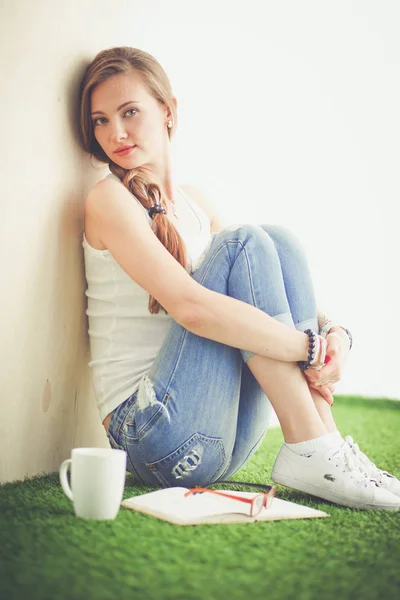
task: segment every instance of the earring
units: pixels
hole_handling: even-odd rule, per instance
[[[172,121],[170,118],[167,123],[168,128],[171,128],[172,126]]]

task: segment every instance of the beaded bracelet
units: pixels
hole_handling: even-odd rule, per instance
[[[312,366],[316,356],[315,346],[317,345],[317,334],[310,329],[304,331],[309,337],[309,342],[308,361],[298,361],[298,364],[301,370],[304,371]],[[321,346],[318,342],[318,350]]]

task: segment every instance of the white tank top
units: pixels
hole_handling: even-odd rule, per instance
[[[161,310],[158,314],[151,314],[148,310],[149,294],[132,279],[120,266],[109,251],[96,249],[89,245],[83,232],[83,242],[86,280],[88,285],[85,294],[88,298],[86,311],[89,327],[90,355],[91,359],[88,365],[92,370],[92,383],[101,421],[138,388],[140,380],[148,372],[172,322],[172,317]],[[185,237],[184,230],[185,221],[180,217],[183,228],[179,232],[186,244],[188,259],[186,268],[189,273],[211,238],[210,221],[204,210],[179,188],[180,192],[198,217],[201,227],[198,236]],[[146,213],[150,227],[152,222],[148,212],[138,200],[133,196]],[[113,178],[122,183],[114,174],[110,173],[106,178]]]

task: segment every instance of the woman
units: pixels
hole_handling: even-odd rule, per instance
[[[271,478],[276,482],[349,507],[395,510],[400,509],[400,481],[375,467],[350,438],[342,439],[331,416],[332,395],[351,346],[351,333],[318,313],[306,258],[298,240],[285,228],[274,225],[239,225],[224,227],[208,201],[194,187],[177,185],[172,171],[170,145],[177,126],[177,102],[163,68],[150,54],[130,47],[110,48],[98,53],[87,69],[81,87],[81,129],[87,151],[109,166],[111,173],[90,190],[85,205],[85,231],[83,239],[87,283],[89,330],[94,387],[100,415],[112,447],[127,450],[127,467],[138,481],[154,486],[204,485],[230,477],[245,464],[259,446],[268,427],[272,405],[280,421],[285,441],[275,461]]]

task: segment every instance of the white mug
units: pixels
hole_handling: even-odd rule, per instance
[[[71,454],[71,458],[64,460],[60,467],[59,474],[62,487],[68,498],[72,500],[76,516],[91,520],[116,519],[122,499],[125,484],[127,456],[125,450],[105,448],[73,448]],[[68,484],[67,471],[71,465],[71,489]]]

